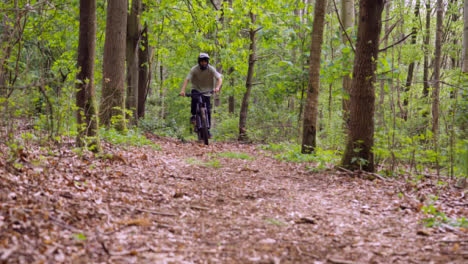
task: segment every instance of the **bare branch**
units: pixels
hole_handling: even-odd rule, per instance
[[[355,53],[355,49],[351,40],[345,29],[340,17],[338,11],[335,0],[333,0],[333,3],[335,8],[335,12],[337,16],[338,20],[340,24],[340,26],[349,42],[354,53]]]
[[[390,27],[386,33],[385,31],[385,36],[381,39],[380,43],[384,42],[388,37],[393,30],[401,21],[401,19],[400,19],[391,26]]]
[[[390,48],[392,48],[394,46],[399,44],[404,41],[409,37],[414,34],[413,33],[413,32],[404,37],[402,39],[391,45],[386,47],[387,48],[380,49],[379,52],[381,52],[385,51]]]
[[[217,12],[219,10],[217,6],[216,5],[213,0],[210,0],[210,1]]]

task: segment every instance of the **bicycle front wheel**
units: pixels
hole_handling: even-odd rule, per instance
[[[200,135],[203,140],[205,145],[208,145],[209,143],[208,123],[207,114],[207,109],[203,107],[200,109],[201,121],[201,131],[199,131]]]

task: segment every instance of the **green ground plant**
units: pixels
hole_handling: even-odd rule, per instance
[[[281,143],[277,144],[271,143],[267,145],[261,145],[259,148],[266,151],[265,154],[276,159],[287,162],[306,163],[311,163],[307,165],[308,169],[315,172],[327,169],[339,163],[341,159],[341,153],[336,150],[327,150],[317,147],[312,155],[302,154],[301,151],[301,145],[289,143]]]
[[[245,153],[231,152],[225,152],[221,153],[217,153],[212,156],[215,156],[227,158],[237,159],[248,160],[253,160],[256,158],[249,156],[249,155]]]
[[[188,164],[199,166],[207,167],[212,168],[221,168],[222,166],[220,163],[220,161],[216,159],[214,159],[207,161],[203,161],[192,157],[187,159],[184,161]]]
[[[159,145],[155,144],[150,140],[145,137],[141,132],[141,131],[136,128],[128,130],[124,132],[120,132],[113,128],[107,129],[102,128],[98,131],[104,140],[116,145],[127,146],[139,146],[137,147],[145,146],[149,146],[157,150],[161,149]]]

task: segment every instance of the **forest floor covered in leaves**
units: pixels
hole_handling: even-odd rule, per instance
[[[7,148],[1,143],[0,168],[0,263],[309,263],[468,263],[468,230],[450,223],[449,219],[460,219],[468,214],[468,194],[466,190],[455,189],[449,184],[437,184],[438,178],[429,178],[416,182],[399,179],[371,179],[332,169],[316,172],[308,170],[306,164],[285,162],[271,158],[269,154],[256,146],[217,142],[207,146],[194,142],[183,143],[174,139],[151,136],[151,140],[160,146],[160,151],[150,147],[120,147],[104,143],[104,156],[98,157],[91,153],[72,151],[71,145],[41,147],[32,143],[17,151],[15,161],[7,160]],[[434,227],[425,227],[422,221],[433,216]],[[423,213],[422,207],[433,208],[433,214]],[[437,195],[438,199],[431,200],[431,195]]]

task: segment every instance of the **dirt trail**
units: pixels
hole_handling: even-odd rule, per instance
[[[278,161],[263,154],[255,146],[226,143],[215,143],[207,147],[196,143],[184,143],[168,139],[154,139],[163,149],[159,151],[148,148],[136,148],[121,150],[105,145],[109,159],[99,159],[85,155],[80,157],[69,150],[56,150],[58,155],[41,157],[44,153],[32,148],[25,151],[22,169],[10,169],[2,159],[0,186],[0,260],[9,263],[57,262],[74,263],[345,263],[466,263],[468,259],[468,237],[465,229],[446,226],[428,229],[419,224],[423,216],[419,210],[421,205],[412,198],[397,195],[405,190],[406,184],[393,181],[372,181],[351,177],[335,171],[312,173],[305,169],[305,165]],[[450,193],[441,205],[467,203],[461,191],[445,190]],[[245,153],[254,158],[250,160],[219,156],[225,152]],[[458,206],[451,210],[454,216],[466,215],[466,206]]]

